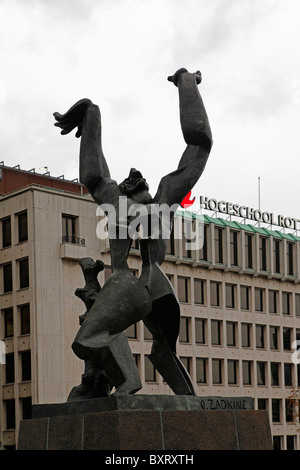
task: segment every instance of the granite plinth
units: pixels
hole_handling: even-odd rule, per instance
[[[182,395],[171,396],[167,395],[121,395],[114,394],[107,398],[101,398],[72,401],[61,403],[34,405],[32,408],[32,417],[36,418],[60,415],[84,414],[92,412],[112,411],[155,410],[175,410],[179,411],[184,410],[215,410],[254,409],[252,397],[220,397],[216,396],[202,397]]]
[[[104,406],[103,399],[89,400],[90,405],[79,402],[71,402],[66,404],[40,405],[33,406],[33,418],[21,421],[18,442],[18,450],[146,450],[151,451],[166,450],[170,451],[183,450],[272,450],[272,442],[267,411],[250,410],[251,400],[227,402],[228,408],[220,409],[220,397],[209,397],[171,396],[136,396],[120,396],[105,401],[105,406],[110,406],[110,409],[92,409],[92,405],[99,408]],[[224,398],[223,407],[228,398]],[[245,408],[240,408],[242,403]]]

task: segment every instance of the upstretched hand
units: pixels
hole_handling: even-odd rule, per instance
[[[78,127],[77,131],[75,135],[77,138],[81,136],[83,123],[86,111],[89,106],[93,104],[91,100],[87,99],[82,99],[73,105],[65,114],[61,114],[57,112],[53,113],[53,115],[57,122],[54,123],[54,126],[61,128],[61,134],[65,135],[71,132],[74,128]]]
[[[176,71],[174,75],[168,77],[168,81],[169,81],[173,82],[175,86],[178,86],[178,81],[180,74],[184,73],[188,73],[188,70],[184,68],[180,68],[180,69]],[[200,84],[202,80],[202,76],[200,71],[196,71],[193,75],[195,76],[197,85],[198,84]]]

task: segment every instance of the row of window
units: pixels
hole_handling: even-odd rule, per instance
[[[268,313],[280,313],[288,315],[294,314],[300,317],[300,293],[295,295],[295,303],[293,303],[293,295],[291,292],[247,286],[243,285],[239,286],[235,284],[227,283],[224,284],[224,302],[223,299],[223,283],[218,281],[208,281],[201,279],[194,278],[193,282],[194,290],[194,304],[209,305],[215,307],[223,307],[223,301],[226,308],[248,310],[254,310],[258,312],[266,312],[268,308]],[[180,302],[186,303],[190,303],[191,299],[191,279],[187,277],[177,276],[177,293]],[[252,298],[252,289],[254,289],[254,301]],[[208,283],[209,285],[209,299],[208,296]]]
[[[20,378],[19,378],[22,382],[31,380],[31,353],[30,349],[25,351],[20,351],[18,356],[20,363]],[[10,384],[15,382],[15,353],[7,353],[5,359],[5,383]]]
[[[9,399],[4,401],[4,406],[6,422],[6,430],[11,430],[15,429],[16,425],[16,399]],[[21,406],[21,419],[30,419],[31,417],[32,401],[32,397],[25,397],[19,399]]]
[[[8,262],[0,266],[1,276],[1,293],[7,293],[12,292],[14,288],[13,275],[13,268],[14,262]],[[17,288],[20,289],[29,288],[29,261],[27,257],[20,259],[16,260],[17,274]]]
[[[1,222],[1,229],[0,233],[1,237],[0,246],[4,248],[10,247],[13,243],[14,230],[13,229],[13,221],[16,220],[16,237],[15,242],[20,243],[24,242],[28,240],[28,220],[27,211],[17,214],[13,217],[9,216],[2,219]],[[71,215],[62,214],[62,238],[63,242],[68,243],[80,244],[84,245],[86,240],[78,238],[78,217]]]
[[[238,322],[212,319],[210,322],[210,345],[220,346],[224,345],[234,347],[240,346],[244,348],[249,348],[266,349],[268,344],[270,350],[278,350],[291,351],[294,333],[293,328],[259,324],[245,323],[241,323],[240,328],[240,339],[238,333]],[[208,344],[207,335],[207,324],[208,320],[199,318],[195,318],[195,342],[199,344]],[[182,317],[179,340],[184,343],[191,343],[191,323],[192,319],[189,317]],[[300,340],[300,329],[296,329],[295,334],[295,340]],[[269,344],[267,341],[267,329],[269,329]],[[280,342],[280,331],[282,328],[282,342]]]
[[[295,333],[293,328],[270,325],[265,325],[241,322],[239,333],[239,322],[220,320],[208,320],[204,318],[181,317],[180,322],[179,342],[184,343],[192,343],[192,320],[194,323],[195,343],[216,346],[226,346],[248,348],[266,349],[267,347],[272,350],[292,351],[293,341],[300,341],[300,328],[296,328]],[[126,334],[129,339],[139,339],[139,334],[138,325],[135,324],[126,329]],[[152,335],[144,324],[144,340],[152,340]],[[210,338],[208,338],[208,322],[210,322]],[[266,337],[269,330],[269,339]]]
[[[207,384],[211,383],[215,385],[222,385],[226,384],[231,385],[256,386],[279,386],[292,387],[294,382],[293,371],[294,364],[289,363],[284,363],[259,361],[227,359],[226,363],[227,369],[227,380],[225,380],[225,359],[213,358],[211,361],[211,369],[209,369],[209,362],[208,358],[196,358],[196,381],[200,384]],[[300,385],[300,367],[297,367],[297,380]],[[189,368],[191,358],[185,358],[185,364]]]
[[[19,335],[24,335],[30,333],[30,308],[29,304],[24,304],[17,307],[18,314],[17,323],[17,332],[15,333],[15,326],[14,311],[13,307],[7,308],[2,310],[1,315],[2,313],[1,325],[4,325],[4,338],[9,338],[15,335],[15,334]]]
[[[286,446],[284,446],[284,436],[282,435],[274,435],[273,438],[273,446],[274,450],[284,450],[282,449],[289,450],[296,450],[297,448],[297,444],[296,440],[297,436],[295,435],[287,435],[285,436],[286,440]]]
[[[17,237],[16,242],[21,243],[28,240],[28,228],[27,211],[23,212],[15,215],[17,226]],[[11,246],[13,242],[12,237],[12,218],[13,217],[9,216],[1,220],[2,230],[1,229],[2,242],[2,248],[5,248]]]
[[[257,239],[254,233],[245,232],[242,245],[242,232],[233,229],[229,230],[229,240],[227,240],[227,230],[223,227],[219,227],[213,224],[207,225],[195,220],[189,221],[182,219],[181,250],[181,255],[185,258],[191,258],[202,261],[214,262],[218,264],[224,264],[234,267],[244,267],[250,270],[255,270],[264,272],[271,271],[275,274],[290,275],[295,276],[296,257],[295,242],[289,241],[285,244],[282,239],[273,238],[272,243],[272,255],[270,255],[270,237],[259,235]],[[176,244],[174,238],[174,231],[172,231],[170,239],[167,246],[167,254],[176,255]],[[195,237],[199,237],[199,243],[194,245],[202,247],[195,252],[189,248],[195,241]],[[214,246],[212,251],[210,239],[210,230],[214,230],[213,242]],[[229,244],[229,253],[227,256],[227,244]],[[196,224],[202,228],[197,230]],[[212,259],[212,253],[214,253],[214,259]],[[256,256],[258,252],[258,261]]]
[[[268,244],[271,240],[267,237],[259,236],[258,248],[256,245],[255,234],[245,233],[244,251],[245,267],[249,269],[255,269],[255,249],[259,250],[259,265],[258,269],[261,271],[270,271],[269,267]],[[283,248],[283,241],[273,238],[273,272],[279,274],[284,274],[283,261],[284,255],[286,258],[286,275],[295,275],[295,243],[287,240],[286,248]],[[79,243],[78,232],[78,217],[71,215],[62,214],[62,233],[64,241],[70,243]],[[221,264],[225,263],[225,229],[220,227],[214,226],[214,244],[215,262]],[[241,232],[230,230],[230,262],[226,264],[233,266],[241,266],[240,242]],[[192,250],[187,248],[191,235],[189,235],[197,232],[192,227],[200,222],[182,220],[182,256],[186,258],[192,258]],[[17,222],[17,242],[20,243],[28,240],[28,228],[27,211],[15,215]],[[1,229],[2,242],[2,249],[12,245],[12,224],[11,215],[1,220],[2,230]],[[202,247],[198,252],[197,260],[211,261],[211,256],[208,255],[208,233],[210,226],[204,225],[200,231],[202,239],[200,246]],[[175,254],[174,230],[173,229],[167,248],[167,254]]]
[[[293,341],[300,341],[300,328],[295,330],[289,327],[282,327],[271,325],[255,324],[243,322],[240,325],[240,332],[238,322],[212,319],[211,320],[200,318],[182,317],[180,323],[179,343],[192,343],[192,320],[194,323],[195,344],[249,348],[265,349],[276,350],[291,351],[293,346]],[[136,323],[126,330],[127,337],[130,339],[139,339],[138,327]],[[152,335],[144,324],[144,340],[152,340]],[[208,321],[210,329],[210,336],[208,339]],[[269,331],[269,338],[266,337]]]
[[[289,363],[283,363],[259,361],[212,358],[198,357],[194,358],[190,357],[180,357],[181,361],[195,382],[200,385],[218,385],[257,386],[261,387],[274,386],[279,386],[292,387],[294,383],[293,370],[293,364]],[[144,355],[144,364],[145,382],[158,382],[158,377],[157,372],[147,355]],[[141,370],[142,366],[141,364],[142,356],[138,354],[134,354],[138,368]],[[297,371],[297,376],[298,384],[300,384],[300,367],[298,364]],[[192,369],[193,360],[195,360],[195,378]],[[283,373],[283,379],[281,379],[281,373]]]

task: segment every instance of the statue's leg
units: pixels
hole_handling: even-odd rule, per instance
[[[167,344],[162,344],[158,347],[156,347],[154,351],[150,354],[149,358],[154,366],[158,371],[163,378],[168,384],[175,394],[182,395],[196,395],[196,392],[194,388],[190,377],[188,372],[185,368],[182,363],[176,355]]]
[[[126,336],[124,332],[114,335],[110,335],[106,331],[97,337],[98,344],[84,346],[84,338],[80,342],[75,341],[72,346],[77,356],[88,361],[92,361],[97,368],[104,371],[109,381],[109,386],[111,390],[115,386],[116,393],[133,394],[142,388],[139,373]]]
[[[108,397],[110,394],[111,389],[108,378],[103,369],[99,369],[92,360],[86,360],[84,372],[82,376],[80,385],[73,387],[68,397],[68,401],[72,401],[93,398]]]
[[[149,358],[162,377],[168,384],[175,394],[182,395],[197,395],[189,374],[176,354],[176,341],[178,337],[180,324],[180,306],[175,295],[169,295],[153,301],[153,309],[151,313],[143,319],[144,323],[153,335],[153,342],[152,351]]]
[[[72,347],[76,355],[83,360],[93,360],[99,369],[103,368],[111,386],[116,388],[117,393],[134,393],[142,387],[139,374],[124,331],[131,325],[137,322],[151,311],[152,303],[149,293],[143,284],[128,271],[120,271],[112,274],[101,290],[80,328],[73,342]]]

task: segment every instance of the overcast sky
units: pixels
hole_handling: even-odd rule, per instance
[[[149,181],[151,194],[154,195],[161,177],[176,168],[185,146],[180,127],[177,89],[166,78],[182,66],[193,72],[200,68],[203,80],[199,88],[205,104],[213,133],[214,145],[204,173],[191,194],[197,198],[201,195],[258,208],[258,177],[261,178],[261,209],[300,219],[299,194],[300,152],[300,0],[25,0],[0,0],[0,159],[10,166],[20,164],[23,169],[47,167],[53,176],[65,175],[68,179],[78,178],[78,157],[80,140],[72,134],[61,136],[59,129],[54,127],[53,111],[64,112],[80,98],[89,98],[101,108],[103,131],[103,147],[113,178],[120,182],[127,176],[131,167],[137,167]]]

